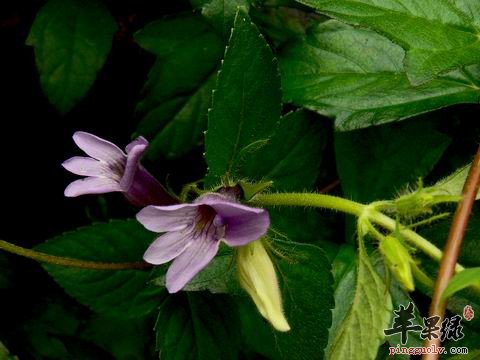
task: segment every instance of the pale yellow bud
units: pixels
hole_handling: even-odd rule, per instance
[[[414,261],[406,248],[399,239],[392,235],[389,235],[380,242],[379,248],[385,259],[386,263],[397,280],[409,291],[414,291],[414,282],[412,274],[411,266]]]
[[[276,330],[285,332],[291,330],[283,312],[282,300],[275,268],[262,242],[259,240],[237,249],[237,269],[241,286],[246,290],[253,300],[262,316],[269,321]]]

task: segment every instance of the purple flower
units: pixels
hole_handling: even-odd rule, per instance
[[[144,137],[139,137],[126,146],[126,153],[114,144],[87,132],[75,132],[73,136],[74,142],[90,157],[73,157],[65,161],[62,165],[65,169],[75,174],[87,177],[70,183],[65,190],[65,196],[72,197],[87,194],[100,194],[112,192],[122,192],[131,203],[138,206],[155,205],[166,205],[176,203],[172,196],[167,193],[163,187],[139,162],[148,147],[148,142]]]
[[[232,247],[243,246],[262,237],[267,232],[270,222],[268,212],[263,209],[254,208],[242,205],[223,195],[215,193],[211,193],[198,198],[193,204],[183,204],[168,206],[149,206],[140,211],[137,215],[137,220],[149,230],[156,232],[166,232],[153,242],[144,254],[144,261],[157,265],[163,264],[175,259],[168,269],[166,276],[166,287],[171,294],[180,290],[213,259],[217,252],[221,241]]]

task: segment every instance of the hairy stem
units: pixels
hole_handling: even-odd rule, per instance
[[[139,269],[143,269],[151,267],[149,263],[141,262],[113,263],[103,262],[86,261],[77,259],[56,256],[36,251],[18,246],[2,240],[0,240],[0,250],[1,250],[40,262],[54,265],[58,265],[77,268],[99,270],[116,270]]]
[[[367,206],[357,202],[331,195],[311,193],[273,193],[271,194],[258,194],[249,202],[255,205],[268,206],[292,206],[315,207],[339,211],[359,217]]]
[[[260,194],[254,197],[250,202],[255,205],[262,206],[291,206],[314,207],[339,211],[359,217],[363,216],[368,220],[378,225],[391,232],[395,231],[397,224],[395,220],[369,206],[350,200],[330,195],[310,193],[273,193],[271,194]],[[443,255],[442,251],[433,244],[415,232],[404,226],[400,226],[400,231],[406,240],[436,261],[440,261]],[[461,271],[464,269],[461,265],[457,264],[456,271]]]
[[[435,284],[430,308],[429,312],[429,316],[439,316],[442,320],[446,310],[447,300],[443,301],[441,297],[450,280],[455,272],[455,268],[462,244],[468,223],[480,184],[480,146],[470,168],[469,174],[464,186],[463,193],[463,198],[458,204],[448,236],[443,256]],[[429,346],[434,344],[440,346],[440,336],[438,339],[426,340],[424,345]],[[438,354],[425,354],[421,359],[428,360],[434,360],[438,359]]]

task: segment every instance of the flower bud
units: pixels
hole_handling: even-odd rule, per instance
[[[380,242],[379,248],[384,257],[386,263],[396,279],[409,291],[414,291],[414,282],[412,274],[411,265],[413,262],[412,258],[404,244],[396,237],[391,234]]]
[[[237,269],[241,286],[246,290],[253,300],[262,316],[268,320],[277,331],[289,331],[290,327],[284,315],[280,290],[277,277],[274,266],[270,258],[261,241],[259,240],[238,248],[236,253]]]

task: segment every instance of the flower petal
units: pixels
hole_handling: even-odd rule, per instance
[[[147,148],[149,144],[149,142],[142,136],[137,137],[137,138],[127,145],[125,149],[127,154],[129,154],[134,147],[140,145],[145,145]]]
[[[218,251],[220,242],[210,237],[203,237],[194,241],[193,241],[187,249],[173,261],[166,274],[166,287],[169,293],[175,293],[182,289],[188,282],[194,278],[196,274],[200,272],[215,256]]]
[[[180,205],[160,206],[147,206],[138,213],[136,217],[139,222],[147,229],[155,232],[178,231],[184,229],[193,223],[197,210],[198,205],[194,204],[178,204]]]
[[[128,155],[124,172],[123,176],[120,182],[120,185],[123,191],[128,191],[132,184],[136,173],[139,167],[139,161],[141,157],[142,157],[148,146],[144,144],[140,144],[132,147]]]
[[[224,242],[233,247],[245,245],[262,237],[267,233],[270,223],[269,215],[267,211],[262,209],[262,212],[258,213],[246,212],[242,215],[225,219],[226,227],[224,238]]]
[[[152,264],[159,265],[170,261],[178,256],[185,251],[186,248],[190,245],[193,240],[191,233],[187,232],[176,231],[174,232],[169,232],[157,238],[149,247],[146,251],[143,258],[147,262]]]
[[[77,180],[69,184],[65,190],[64,194],[68,197],[75,197],[80,195],[91,194],[99,194],[113,192],[117,191],[121,191],[119,184],[113,180],[108,178],[100,177],[88,177],[83,179]]]
[[[224,240],[229,246],[241,246],[258,239],[266,233],[270,224],[269,216],[267,211],[263,209],[250,207],[234,202],[219,194],[208,194],[198,199],[198,203],[206,204],[212,207],[222,219],[226,226],[226,230]]]
[[[203,204],[211,206],[220,216],[227,218],[242,215],[246,213],[255,214],[260,214],[266,210],[259,208],[255,208],[240,204],[220,194],[214,193],[209,193],[198,198],[195,203],[199,204]]]
[[[112,143],[99,137],[89,133],[80,131],[76,131],[73,136],[73,139],[77,146],[81,149],[88,155],[98,160],[109,162],[113,162],[124,161],[126,156],[122,150],[119,147]]]
[[[62,166],[67,170],[75,174],[85,176],[101,176],[103,172],[103,168],[101,162],[90,157],[83,157],[77,156],[69,159],[62,163]]]

